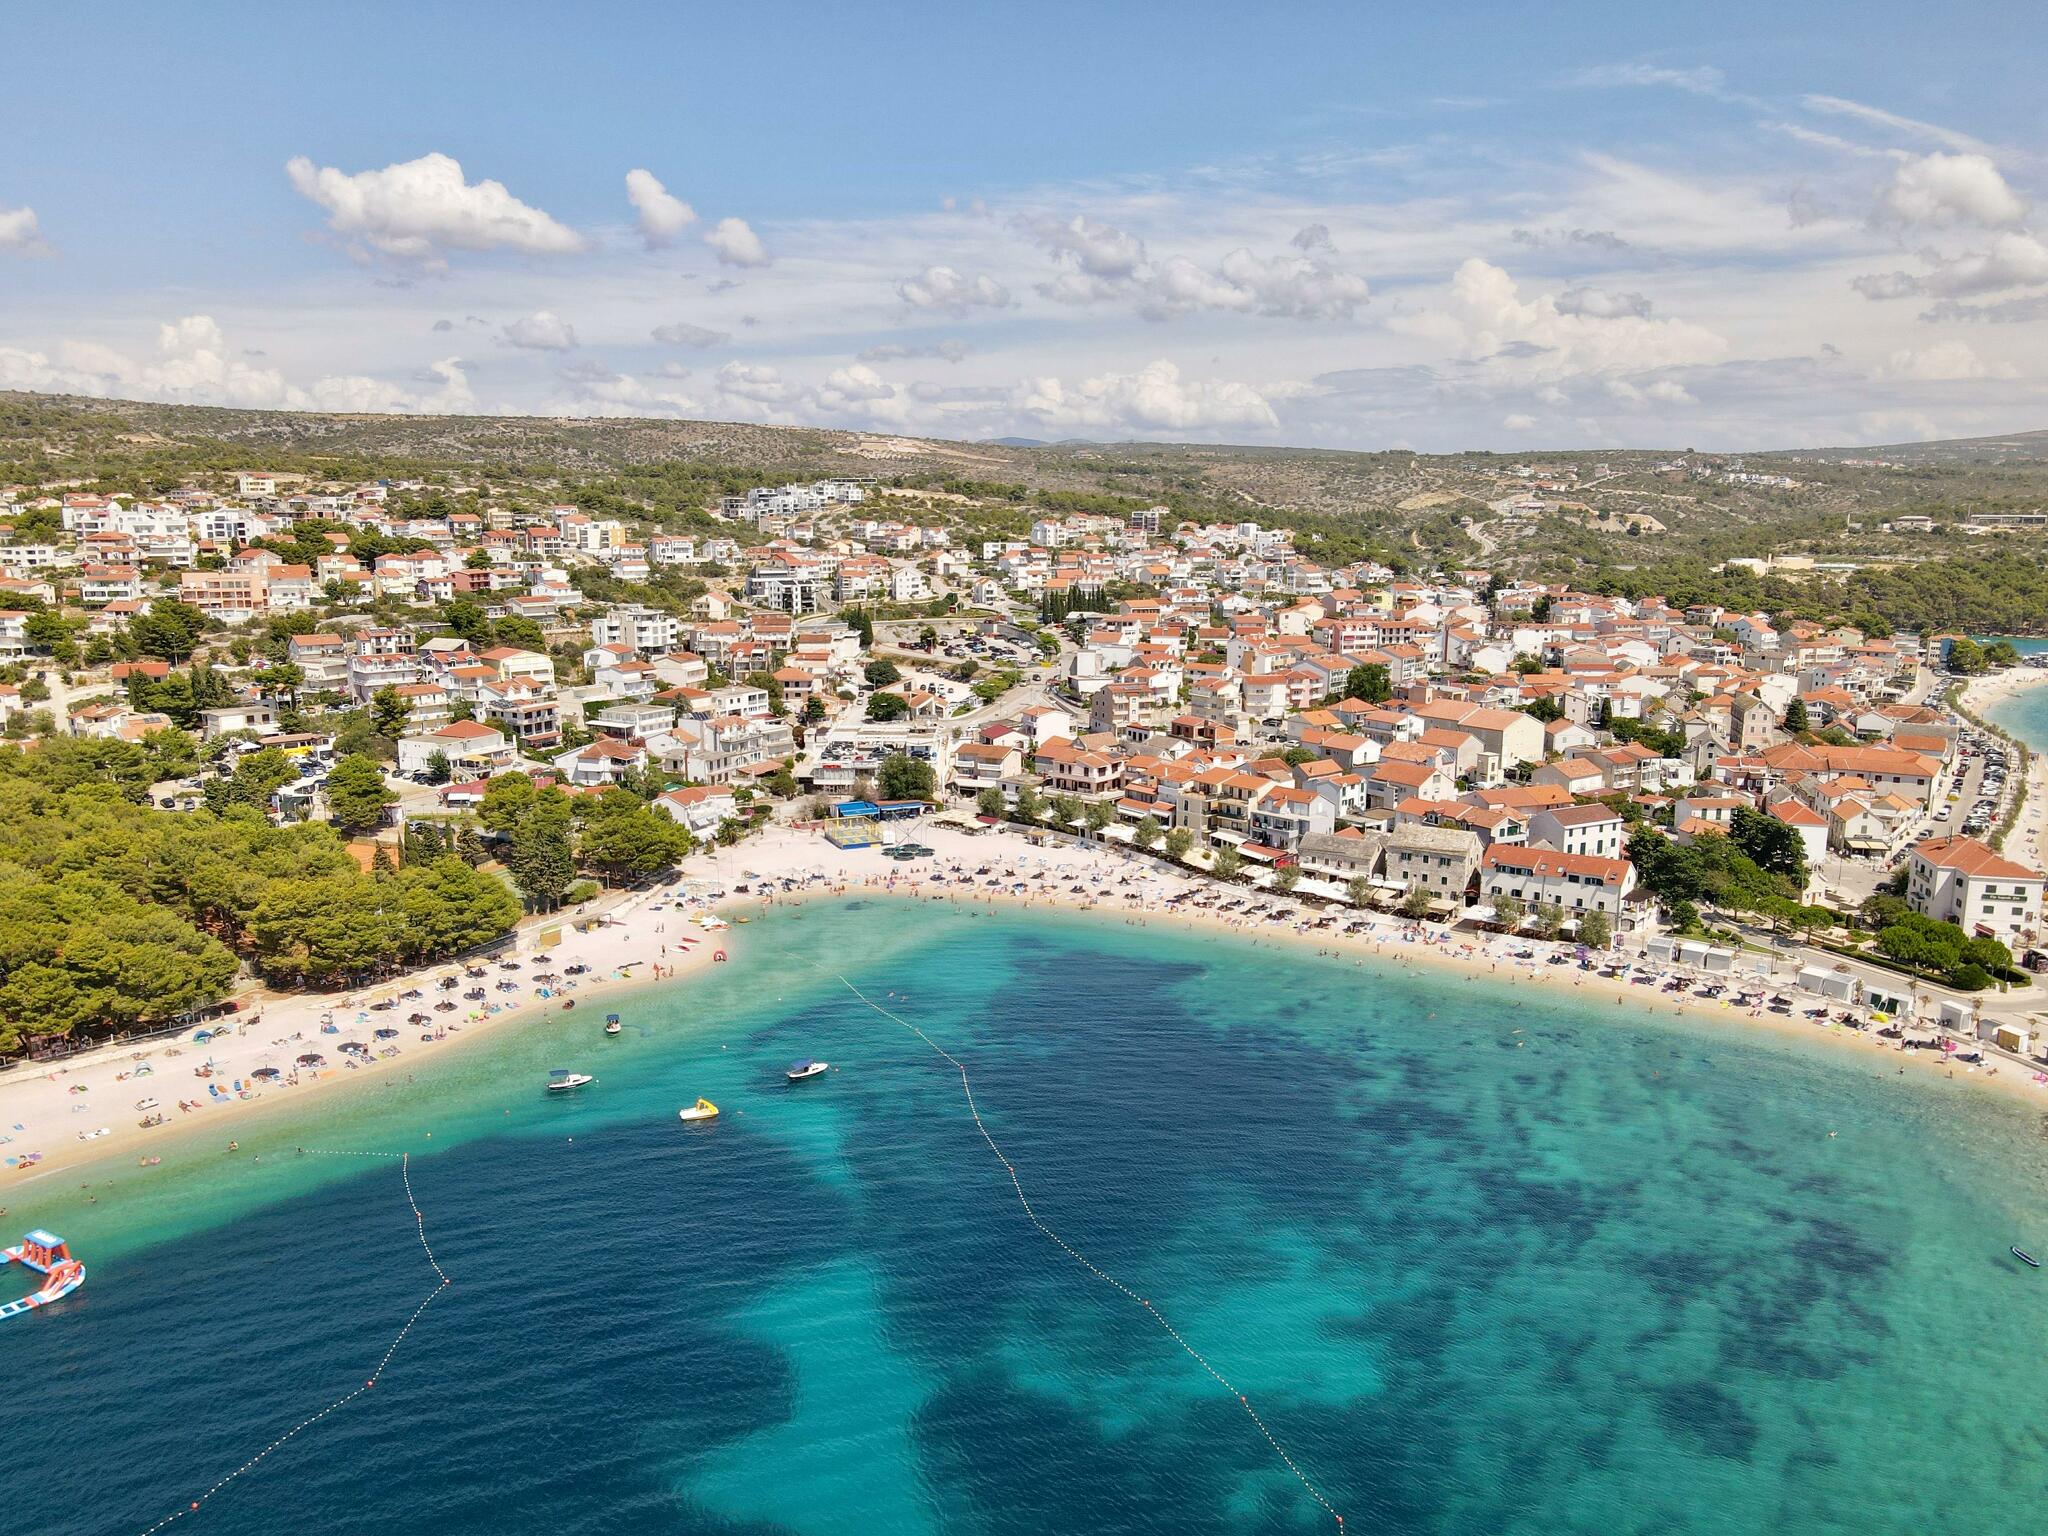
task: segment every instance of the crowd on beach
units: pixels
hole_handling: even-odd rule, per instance
[[[1117,845],[1085,840],[1025,840],[1015,832],[950,825],[942,818],[915,828],[929,855],[892,859],[876,848],[842,849],[812,831],[780,826],[691,865],[687,880],[624,898],[581,927],[556,922],[551,948],[530,927],[516,952],[424,971],[336,1000],[286,998],[144,1047],[117,1048],[0,1077],[0,1171],[39,1176],[68,1142],[75,1161],[109,1156],[158,1128],[288,1091],[400,1066],[460,1035],[537,1010],[569,1010],[601,986],[665,979],[707,958],[723,958],[731,930],[718,913],[758,902],[769,909],[817,896],[863,893],[937,901],[972,910],[1014,905],[1114,914],[1127,925],[1189,924],[1238,933],[1255,943],[1303,943],[1322,955],[1519,978],[1611,996],[1642,1011],[1688,1011],[1822,1029],[1993,1078],[2000,1070],[1970,1042],[1942,1040],[1938,1031],[1795,992],[1764,969],[1713,975],[1627,953],[1419,921],[1304,895],[1223,884]],[[168,1079],[180,1085],[168,1112],[160,1102]],[[2048,1086],[2048,1074],[2035,1072],[2027,1085]]]
[[[52,1168],[66,1143],[76,1143],[74,1161],[129,1149],[158,1128],[275,1098],[279,1094],[396,1068],[408,1072],[423,1054],[503,1020],[549,1011],[567,1013],[604,986],[668,978],[700,960],[723,955],[715,934],[727,925],[704,905],[678,891],[657,889],[622,901],[581,930],[562,922],[551,926],[564,942],[539,948],[540,927],[525,935],[528,948],[436,967],[337,996],[297,996],[254,1000],[203,1025],[143,1044],[127,1043],[50,1064],[26,1064],[0,1080],[0,1174],[38,1175]]]

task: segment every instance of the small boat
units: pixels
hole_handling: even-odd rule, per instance
[[[2041,1267],[2041,1261],[2016,1245],[2013,1245],[2010,1250],[2015,1257],[2030,1267],[2037,1269]]]
[[[595,1080],[592,1076],[562,1069],[556,1069],[550,1073],[549,1079],[545,1086],[548,1092],[557,1092],[571,1090],[590,1083]]]
[[[679,1111],[679,1119],[684,1122],[706,1121],[717,1117],[719,1113],[717,1106],[701,1096],[693,1106],[687,1107]]]
[[[829,1070],[829,1063],[822,1061],[800,1060],[790,1064],[786,1071],[788,1081],[795,1082],[822,1074]]]
[[[604,1027],[604,1032],[608,1035],[617,1035],[621,1033],[622,1027],[619,1015],[615,1014],[608,1014]]]

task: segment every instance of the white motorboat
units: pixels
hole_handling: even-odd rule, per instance
[[[788,1081],[795,1082],[826,1073],[829,1069],[829,1063],[822,1061],[800,1060],[790,1064],[786,1071]]]
[[[685,1107],[679,1111],[679,1119],[684,1122],[706,1121],[717,1117],[719,1113],[717,1106],[701,1096],[693,1106]]]
[[[592,1076],[562,1069],[556,1069],[550,1073],[549,1079],[545,1086],[548,1092],[559,1092],[571,1090],[596,1081]]]

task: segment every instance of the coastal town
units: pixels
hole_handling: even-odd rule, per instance
[[[1034,514],[1014,537],[974,537],[973,506],[869,479],[758,486],[696,509],[693,533],[458,481],[319,481],[302,474],[233,471],[144,496],[35,485],[0,487],[0,647],[14,681],[0,687],[0,729],[29,766],[60,740],[147,749],[134,797],[173,818],[242,806],[279,826],[328,822],[370,876],[457,854],[520,897],[529,930],[618,886],[689,876],[702,851],[798,827],[842,856],[902,841],[900,819],[951,808],[971,825],[1120,850],[1190,877],[1431,924],[1732,969],[1744,951],[1794,957],[1807,992],[2032,1053],[2028,972],[2041,962],[2040,810],[2025,748],[1987,730],[1961,693],[2038,681],[2009,645],[1591,593],[1472,568],[1422,570],[1312,559],[1281,519],[1201,524],[1160,507]],[[218,994],[381,980],[385,957],[319,956],[301,946],[295,973],[257,953]],[[606,818],[551,858],[526,832],[538,797]],[[26,1018],[13,1026],[17,1051],[49,1057],[105,1034],[44,1035]],[[471,941],[494,940],[519,910],[509,906]]]

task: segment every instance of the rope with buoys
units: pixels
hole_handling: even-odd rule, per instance
[[[1315,1502],[1342,1528],[1345,1520],[1292,1457],[1248,1399],[1208,1358],[1182,1335],[1154,1303],[1094,1264],[1046,1223],[1032,1207],[1017,1170],[983,1122],[974,1099],[966,1066],[929,1036],[923,1029],[868,997],[843,975],[838,978],[860,1002],[911,1032],[958,1072],[969,1112],[976,1128],[1010,1179],[1026,1217],[1038,1232],[1087,1272],[1141,1308],[1208,1376],[1231,1395],[1283,1464]]]
[[[417,1305],[389,1343],[369,1376],[358,1386],[340,1396],[277,1437],[183,1506],[143,1529],[141,1536],[150,1536],[179,1519],[198,1511],[202,1505],[287,1443],[375,1387],[409,1333],[433,1301],[453,1283],[437,1261],[425,1234],[423,1213],[417,1203],[409,1178],[409,1153],[355,1152],[300,1148],[305,1155],[399,1160],[406,1199],[415,1221],[416,1231],[428,1264],[438,1279],[435,1287]]]

